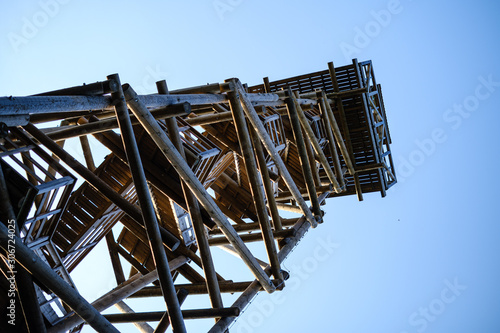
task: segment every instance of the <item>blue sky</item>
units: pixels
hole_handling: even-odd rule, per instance
[[[155,80],[166,79],[170,89],[221,81],[235,76],[251,85],[260,83],[265,75],[272,80],[325,69],[330,60],[338,66],[351,63],[351,58],[373,61],[376,77],[382,88],[393,143],[392,148],[400,182],[382,199],[379,194],[365,195],[365,201],[359,202],[353,197],[328,200],[326,222],[309,233],[285,263],[292,277],[284,291],[270,295],[260,294],[233,327],[231,332],[452,332],[500,332],[499,206],[497,190],[500,184],[497,174],[499,132],[500,74],[498,36],[500,7],[494,1],[353,1],[342,3],[331,1],[262,1],[228,0],[204,1],[112,1],[43,0],[4,3],[0,15],[0,95],[24,95],[101,80],[114,72],[140,92],[153,93]],[[110,276],[85,276],[83,268],[74,275],[80,289],[89,300],[113,286]],[[197,324],[189,323],[190,332],[204,331]],[[133,327],[120,325],[122,332],[134,332]],[[139,310],[147,305],[130,302]],[[202,327],[210,327],[211,321],[204,321]]]

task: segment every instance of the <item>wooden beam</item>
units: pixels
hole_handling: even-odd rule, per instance
[[[82,149],[87,166],[87,167],[90,171],[94,172],[96,168],[95,165],[92,154],[89,141],[87,136],[80,136],[79,138],[81,143]]]
[[[76,95],[91,96],[107,94],[115,91],[116,87],[116,83],[109,80],[87,84],[51,91],[38,94],[31,96],[74,96]]]
[[[237,225],[233,225],[234,229],[238,232],[240,232],[255,231],[260,229],[260,227],[258,223],[244,223],[246,224]],[[282,226],[287,227],[292,226],[297,222],[297,218],[292,218],[290,219],[281,219]],[[219,235],[223,233],[218,229],[214,229],[210,231],[209,232],[210,235]]]
[[[347,148],[342,135],[339,127],[332,110],[330,104],[325,101],[325,96],[323,91],[321,100],[324,102],[326,114],[327,114],[329,123],[337,144],[344,158],[345,162],[350,174],[354,175],[356,171],[352,161],[351,154]],[[340,113],[342,114],[341,119],[345,119],[345,114],[343,110],[342,101],[337,99],[337,101]],[[344,129],[344,133],[349,137],[349,132],[347,126]],[[347,136],[346,139],[347,142]]]
[[[370,139],[373,147],[375,162],[380,164],[380,154],[379,149],[376,138],[374,133],[373,128],[375,121],[373,118],[373,114],[369,108],[369,104],[367,98],[367,93],[362,93],[361,96],[363,104],[363,107],[370,135]],[[378,168],[377,173],[379,179],[381,196],[384,197],[386,196],[386,191],[384,186],[384,182],[382,170]],[[361,88],[363,84],[361,76],[357,59],[356,58],[352,60],[355,71],[358,84],[359,84]],[[368,91],[370,87],[367,86],[366,88]]]
[[[214,83],[210,84],[209,84],[197,86],[178,89],[170,91],[170,94],[198,94],[203,93],[212,94],[221,93],[229,90],[229,88],[227,84]]]
[[[225,112],[204,115],[188,118],[184,120],[189,124],[193,126],[200,125],[198,126],[207,125],[228,121],[232,121],[232,115],[231,111],[223,111]],[[262,109],[261,111],[257,111],[259,115],[263,113]],[[214,107],[216,106],[220,106],[221,105],[215,104]]]
[[[244,242],[250,242],[261,241],[263,240],[263,236],[261,232],[254,232],[256,233],[243,234],[239,235]],[[283,229],[280,231],[276,231],[272,233],[273,240],[274,242],[274,238],[279,239],[293,236],[293,229]],[[228,240],[224,237],[214,237],[207,240],[211,246],[218,245],[222,245],[229,244]]]
[[[99,311],[103,311],[118,302],[128,297],[159,278],[156,270],[155,270],[145,275],[138,273],[126,281],[107,293],[103,295],[93,302],[92,303],[93,308]],[[48,333],[61,333],[69,330],[84,322],[77,314],[71,314],[48,330]],[[188,262],[188,257],[180,256],[170,261],[169,266],[172,271],[178,268]]]
[[[142,215],[140,209],[138,209],[136,205],[132,204],[119,194],[101,179],[80,163],[73,157],[33,125],[30,123],[23,127],[23,128],[48,149],[51,151],[90,184],[126,213],[135,223],[127,226],[132,232],[135,230],[145,228],[142,224]],[[180,245],[180,240],[170,233],[164,234],[167,236],[164,240],[169,249],[174,250]]]
[[[339,112],[340,119],[344,134],[345,140],[346,151],[342,151],[345,160],[348,167],[349,171],[353,176],[355,183],[355,187],[357,195],[359,201],[363,201],[363,196],[358,174],[355,171],[354,160],[354,156],[350,136],[348,125],[346,119],[345,111],[343,107],[342,98],[338,96],[337,100],[338,104],[337,105]],[[339,92],[339,88],[334,67],[333,62],[328,62],[329,73],[333,86],[334,92]],[[332,111],[329,115],[329,120],[335,120],[334,116]],[[339,138],[336,137],[339,144],[344,141],[339,141]],[[327,102],[327,110],[330,109]],[[352,164],[350,168],[348,163]],[[334,126],[333,128],[335,132],[336,131]],[[347,155],[348,159],[345,159]]]
[[[328,145],[330,153],[332,158],[336,176],[339,181],[339,185],[344,192],[346,189],[344,179],[340,162],[336,147],[335,137],[332,130],[331,122],[329,118],[329,113],[328,113],[326,104],[328,103],[325,98],[321,97],[319,99],[320,110],[322,114],[325,128],[328,140]]]
[[[282,191],[284,192],[279,192],[278,196],[276,197],[276,201],[287,201],[292,200],[294,199],[292,194],[288,191]],[[328,191],[331,192],[332,188],[331,183],[330,185],[324,186],[320,186],[316,187],[316,193],[321,194]],[[305,188],[298,189],[303,196],[303,197],[307,198],[308,194],[307,189]]]
[[[124,85],[124,92],[129,106],[144,127],[183,180],[188,186],[202,205],[213,218],[219,227],[223,230],[225,235],[239,252],[243,261],[245,262],[255,276],[268,292],[273,292],[275,288],[269,278],[260,267],[251,253],[240,238],[212,198],[208,193],[167,136],[161,129],[155,119],[143,103],[138,99],[136,94],[130,86]]]
[[[144,275],[148,273],[149,272],[137,259],[133,257],[131,253],[127,252],[127,250],[120,245],[117,244],[116,249],[119,254],[133,267],[139,272]]]
[[[302,212],[302,211],[299,206],[285,204],[281,203],[277,203],[277,208],[280,210],[287,211],[292,213],[301,214]]]
[[[302,216],[297,222],[294,228],[296,231],[296,235],[289,239],[288,243],[282,247],[278,255],[280,262],[283,262],[303,237],[310,227],[310,223],[306,222],[305,216]],[[233,304],[232,306],[243,310],[255,297],[260,289],[258,282],[254,281],[249,286],[238,298]],[[210,329],[208,333],[224,333],[235,319],[233,318],[222,318]],[[320,203],[324,201],[329,194],[328,192],[319,197]],[[265,270],[270,275],[270,266]]]
[[[312,210],[315,216],[321,217],[321,212],[314,181],[306,147],[302,133],[300,122],[296,106],[293,99],[293,93],[289,87],[288,91],[289,97],[286,101],[289,119],[292,126],[292,131],[296,144],[303,175],[306,185],[308,196],[312,206]]]
[[[318,222],[312,214],[311,211],[300,194],[300,193],[290,174],[274,145],[258,116],[253,106],[251,101],[247,96],[240,82],[235,80],[234,83],[240,94],[240,98],[243,108],[264,146],[275,163],[288,188],[301,208],[307,220],[313,228],[316,227]]]
[[[163,244],[157,219],[157,213],[152,202],[147,182],[140,155],[125,99],[118,74],[109,75],[107,80],[115,80],[118,87],[116,91],[111,94],[123,141],[129,165],[142,213],[143,220],[148,238],[149,244],[158,274],[159,281],[172,325],[174,332],[187,333],[178,301],[176,295],[173,281]]]
[[[282,225],[281,218],[278,211],[270,177],[269,169],[268,169],[266,160],[264,154],[262,144],[259,139],[257,134],[253,128],[249,128],[253,143],[253,145],[257,159],[258,164],[262,177],[265,192],[267,200],[267,205],[269,209],[275,231],[280,231],[283,229]]]
[[[134,326],[142,333],[154,333],[153,329],[148,323],[144,322],[134,322]],[[122,313],[136,313],[123,301],[121,301],[117,303],[116,302],[115,307]]]
[[[84,135],[95,134],[118,128],[118,123],[116,117],[101,119],[95,117],[95,121],[89,123],[88,121],[82,121],[83,117],[78,120],[78,125],[64,126],[43,130],[49,137],[56,141]],[[156,109],[151,111],[154,116],[158,119],[166,119],[177,116],[182,116],[191,113],[191,104],[187,103],[176,104]],[[135,116],[131,116],[132,125],[135,125],[139,123]]]
[[[183,316],[187,319],[217,318],[222,317],[237,317],[240,313],[240,309],[236,307],[232,307],[228,308],[224,308],[216,309],[210,308],[202,309],[182,310]],[[105,314],[104,317],[112,323],[146,322],[149,321],[159,321],[163,317],[164,313],[163,311],[158,311],[156,312],[144,312],[140,313],[118,314]]]
[[[226,281],[220,281],[220,288],[221,292],[226,293],[232,293],[243,292],[253,281],[240,282]],[[183,289],[187,290],[190,295],[204,295],[208,293],[205,283],[194,283],[192,284],[179,284],[175,286],[177,291]],[[146,287],[137,292],[128,298],[131,298],[161,297],[161,288],[154,286]],[[278,284],[277,279],[272,283]]]
[[[87,321],[97,332],[108,332],[119,333],[119,331],[115,328],[101,315],[99,311],[90,304],[71,286],[65,281],[32,251],[26,246],[20,238],[16,236],[12,237],[6,226],[0,223],[0,247],[7,251],[9,248],[9,240],[13,239],[16,245],[16,255],[15,260],[34,276],[36,276],[37,280],[51,290],[66,304],[75,311],[80,322]],[[58,331],[47,330],[49,333]]]
[[[85,96],[40,96],[18,97],[0,97],[0,122],[9,119],[10,126],[25,126],[29,121],[29,115],[49,114],[54,116],[49,120],[54,120],[63,119],[69,116],[89,115],[101,113],[104,110],[113,110],[112,98],[107,96]],[[223,94],[181,94],[177,95],[145,95],[137,96],[137,100],[147,108],[154,109],[187,102],[192,105],[207,105],[225,103],[227,97]],[[282,105],[285,103],[275,94],[252,94],[249,98],[252,102],[256,102],[272,106]],[[69,114],[67,110],[72,110]]]
[[[297,114],[303,129],[305,133],[310,141],[315,152],[322,166],[334,188],[337,193],[343,192],[342,191],[339,184],[333,172],[330,167],[325,155],[319,144],[317,139],[300,105],[296,100],[295,95],[294,97],[293,93],[291,97],[296,107]]]
[[[313,151],[312,146],[310,141],[307,136],[303,136],[305,147],[307,153],[308,161],[312,174],[315,185],[316,186],[320,186],[321,184],[321,179],[319,173],[319,168],[317,167],[316,156]]]
[[[125,281],[125,277],[121,263],[119,257],[117,249],[117,245],[114,238],[112,229],[105,235],[105,237],[112,266],[116,281],[117,281],[117,285]]]
[[[26,325],[30,332],[41,333],[45,333],[46,329],[34,287],[33,278],[25,268],[20,265],[17,267],[9,260],[13,259],[9,256],[8,266],[11,272],[11,276],[14,278]],[[5,223],[5,229],[9,228],[10,232],[10,239],[6,241],[8,244],[7,248],[3,247],[7,253],[12,254],[10,250],[14,250],[14,254],[13,258],[16,259],[17,255],[16,251],[17,247],[14,238],[14,234],[20,241],[20,230],[14,209],[11,202],[9,193],[2,166],[0,164],[0,220],[0,224]]]
[[[277,259],[277,254],[276,245],[273,236],[266,207],[264,190],[262,184],[262,179],[259,175],[258,171],[256,158],[255,158],[250,136],[246,121],[245,116],[240,103],[238,93],[231,91],[227,93],[233,117],[233,121],[235,125],[240,146],[243,156],[245,167],[257,214],[268,257],[270,262],[273,275],[276,279],[282,279],[279,263]]]
[[[167,330],[170,325],[170,321],[169,319],[168,312],[165,312],[157,326],[157,327],[154,332],[155,333],[163,333]],[[182,288],[181,289],[177,289],[177,298],[180,305],[182,305],[186,299],[189,293],[186,289]]]
[[[205,226],[204,226],[200,208],[196,198],[184,182],[181,183],[186,203],[193,227],[197,244],[200,251],[200,255],[211,302],[212,308],[222,308],[223,304],[218,284],[218,281],[209,245],[205,233]],[[178,127],[176,118],[170,118],[166,120],[166,124],[170,138],[173,144],[178,151],[182,158],[186,158]],[[169,94],[165,80],[157,82],[157,87],[159,94]]]

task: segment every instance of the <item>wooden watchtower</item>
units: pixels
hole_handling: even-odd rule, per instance
[[[99,332],[118,332],[113,323],[133,322],[141,332],[164,332],[170,325],[175,333],[186,332],[184,320],[215,317],[215,324],[208,332],[224,332],[254,296],[261,290],[271,293],[285,288],[289,273],[281,270],[281,264],[309,228],[329,221],[321,207],[328,198],[353,194],[363,201],[363,193],[380,192],[383,197],[396,180],[390,147],[391,140],[380,86],[376,81],[371,61],[358,62],[355,58],[352,64],[335,68],[331,62],[326,70],[276,81],[265,78],[263,84],[250,87],[233,78],[225,82],[169,91],[164,80],[157,83],[158,93],[139,96],[115,74],[100,82],[23,97],[0,97],[0,307],[8,310],[0,325],[1,332],[79,332],[86,323]],[[107,244],[117,287],[89,303],[80,294],[70,274],[101,240]],[[241,259],[254,277],[244,282],[216,271],[225,263],[212,253],[213,247],[219,247]],[[127,298],[162,297],[166,305],[152,312],[133,311],[127,304]],[[189,295],[207,295],[211,307],[183,309],[182,304]],[[249,242],[260,242],[268,258],[257,258],[247,246]],[[233,304],[223,304],[223,293],[241,293]],[[65,147],[76,142],[83,158],[75,158]],[[10,303],[15,304],[15,326],[6,322]],[[96,165],[95,151],[108,149],[108,155]],[[116,306],[119,313],[102,315],[103,310]],[[130,272],[124,272],[122,261],[129,262]]]

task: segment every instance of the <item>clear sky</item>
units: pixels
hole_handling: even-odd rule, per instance
[[[251,85],[260,83],[264,75],[273,80],[325,69],[330,60],[338,66],[351,63],[351,59],[372,60],[378,82],[382,85],[399,183],[382,199],[379,194],[365,195],[365,201],[359,202],[353,197],[328,200],[326,222],[309,233],[285,263],[292,277],[284,291],[270,295],[260,294],[232,328],[230,332],[360,332],[408,333],[419,332],[500,332],[500,237],[498,191],[500,76],[499,48],[500,6],[494,1],[431,1],[427,0],[375,1],[257,1],[241,0],[190,1],[114,1],[42,0],[3,2],[0,14],[0,95],[26,95],[105,79],[106,75],[115,73],[142,93],[153,93],[155,80],[166,79],[170,89],[221,81],[235,76]],[[114,285],[110,275],[89,274],[90,265],[75,272],[75,280],[89,301]],[[189,322],[189,332],[202,332],[213,323],[209,321],[200,326]],[[133,327],[120,325],[122,332],[135,332]],[[108,265],[106,256],[91,257]],[[145,305],[132,303],[138,311]],[[217,267],[223,271],[231,267]]]

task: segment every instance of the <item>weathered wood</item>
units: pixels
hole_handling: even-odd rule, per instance
[[[15,280],[17,292],[21,305],[27,327],[30,332],[41,333],[45,333],[46,329],[33,283],[33,279],[24,266],[14,267],[15,265],[8,263],[7,264]],[[14,235],[20,239],[20,230],[10,198],[2,166],[0,164],[0,219],[3,220],[0,224],[4,221],[6,229],[14,227],[14,230],[11,229],[11,240]],[[16,242],[12,242],[6,241],[11,245],[16,245]],[[14,259],[18,254],[14,251]],[[7,250],[4,246],[5,251],[10,254]]]
[[[118,245],[116,247],[117,252],[137,271],[144,275],[149,273],[149,271],[144,267],[142,263],[141,263],[125,249],[122,246]],[[147,243],[148,242],[144,243],[147,244]]]
[[[244,110],[262,142],[264,146],[275,163],[288,188],[301,208],[306,218],[313,228],[317,226],[317,221],[311,212],[301,195],[289,172],[280,156],[276,150],[273,143],[259,118],[251,102],[248,98],[240,82],[235,80],[234,83],[235,87],[240,93],[240,99]]]
[[[148,324],[144,322],[134,322],[134,326],[142,333],[154,333],[154,331],[152,327]],[[115,307],[122,313],[135,313],[124,301],[120,301],[115,304]]]
[[[188,123],[193,126],[202,125],[208,125],[222,122],[231,121],[232,121],[232,115],[231,111],[223,111],[223,112],[198,116],[185,119],[187,123]],[[261,110],[256,113],[261,114],[264,112]],[[221,106],[217,104],[214,104],[214,110],[216,106]]]
[[[296,235],[288,240],[287,244],[283,246],[278,254],[280,262],[283,262],[288,255],[289,255],[311,226],[306,220],[304,215],[297,222],[294,227],[296,231]],[[254,280],[248,287],[238,298],[233,304],[232,307],[236,307],[242,310],[254,299],[260,289],[258,282]],[[210,329],[208,333],[224,333],[235,319],[227,317],[220,320]],[[321,203],[328,197],[329,193],[325,193],[318,198]],[[270,274],[269,266],[265,271]]]
[[[242,150],[245,167],[253,199],[266,249],[271,266],[273,276],[277,279],[282,279],[280,271],[280,266],[276,256],[277,252],[267,211],[265,201],[265,196],[261,178],[258,173],[257,162],[254,154],[250,136],[245,117],[237,93],[233,91],[227,93],[233,117],[233,121],[235,125],[241,149]]]
[[[128,297],[159,278],[156,270],[155,270],[145,275],[138,273],[109,292],[100,297],[92,303],[93,308],[99,311],[103,311],[118,302]],[[48,330],[48,333],[61,333],[71,329],[84,322],[78,315],[72,314],[65,318]],[[170,261],[169,266],[172,271],[176,269],[188,262],[188,258],[181,256]]]
[[[349,170],[354,179],[355,183],[355,187],[357,195],[359,201],[363,201],[363,196],[358,174],[355,171],[354,162],[354,157],[353,150],[350,137],[349,129],[347,124],[345,112],[342,101],[342,97],[337,99],[337,105],[339,112],[340,119],[344,134],[345,134],[345,145],[346,151],[341,150]],[[333,85],[334,92],[339,92],[339,88],[336,76],[334,67],[333,62],[329,62],[328,65],[329,74]],[[329,120],[335,120],[332,111],[330,114],[331,108],[330,110],[329,105],[327,102],[327,109],[329,113]],[[338,144],[344,141],[336,137]],[[336,129],[332,127],[335,134]],[[336,123],[331,122],[332,126]],[[348,163],[352,164],[350,168]]]
[[[319,144],[317,139],[300,105],[296,100],[295,96],[290,96],[295,104],[298,117],[306,135],[307,135],[318,158],[322,166],[334,188],[337,193],[343,192],[338,182],[330,167],[325,155]]]
[[[121,87],[120,80],[117,74],[109,75],[107,80],[114,80],[118,86],[116,91],[111,94],[123,141],[129,165],[142,213],[143,220],[148,238],[149,244],[158,274],[160,286],[162,291],[174,332],[183,333],[187,332],[176,295],[173,281],[165,251],[163,247],[160,231],[157,219],[157,214],[153,205],[141,159],[128,111],[127,104]]]
[[[63,161],[90,184],[120,208],[136,222],[136,225],[130,225],[128,227],[132,229],[131,231],[143,228],[141,211],[134,205],[129,202],[115,191],[107,184],[60,147],[37,128],[33,124],[29,123],[28,125],[24,126],[25,130],[51,151]],[[168,237],[163,239],[168,247],[173,251],[180,245],[180,241],[170,233],[167,233]]]
[[[315,185],[316,186],[320,186],[321,184],[321,178],[319,173],[319,169],[317,165],[316,159],[316,155],[313,150],[310,141],[307,136],[303,136],[306,152],[307,152],[308,162],[309,163]]]
[[[263,240],[263,236],[261,232],[254,232],[256,233],[244,234],[239,235],[243,241],[248,242],[261,241]],[[272,233],[273,240],[274,242],[274,238],[279,239],[293,236],[293,229],[283,229],[280,231],[276,231]],[[211,246],[218,245],[222,245],[229,244],[228,240],[224,237],[213,237],[208,240]]]
[[[209,245],[205,233],[205,228],[199,205],[196,198],[184,182],[182,182],[182,188],[190,216],[194,231],[197,244],[200,251],[200,255],[211,302],[212,308],[222,308],[223,304],[217,280],[217,277]],[[178,127],[176,118],[170,118],[166,120],[166,124],[170,138],[173,144],[177,149],[182,158],[186,158]],[[165,81],[159,81],[157,84],[159,94],[167,94],[168,92],[167,86]]]
[[[326,103],[329,103],[322,97],[320,97],[319,100],[320,109],[322,114],[327,136],[328,140],[328,146],[333,162],[336,176],[339,181],[339,185],[343,191],[346,189],[345,184],[344,178],[341,167],[339,158],[336,147],[334,134],[333,133],[329,113],[328,114]]]
[[[8,252],[9,239],[14,239],[16,246],[16,255],[15,260],[34,276],[36,276],[37,280],[51,290],[65,303],[78,314],[78,318],[80,322],[87,321],[97,332],[110,332],[119,333],[119,331],[115,328],[101,315],[99,311],[90,304],[72,287],[65,281],[34,253],[28,247],[24,245],[22,239],[16,236],[10,237],[7,227],[0,223],[0,247]],[[50,333],[58,331],[46,330]]]
[[[311,203],[313,213],[317,216],[321,217],[321,212],[319,203],[316,192],[314,181],[306,147],[302,133],[299,117],[297,112],[297,108],[292,97],[293,93],[290,88],[288,91],[289,97],[287,100],[287,109],[290,122],[292,126],[292,130],[296,144],[303,175],[305,181],[309,199]]]
[[[211,83],[213,84],[209,84],[197,86],[178,89],[172,90],[168,93],[173,94],[197,94],[201,93],[206,94],[212,94],[221,93],[225,92],[229,90],[229,86],[227,84],[223,83],[224,84],[216,83]]]
[[[117,245],[114,239],[112,230],[110,230],[105,237],[112,266],[116,281],[117,281],[117,286],[125,281],[125,277],[121,263],[119,257],[117,249]]]
[[[347,148],[343,138],[339,127],[332,110],[330,104],[325,102],[325,109],[327,115],[331,130],[332,130],[337,144],[344,158],[347,167],[351,175],[354,175],[355,171],[352,161],[351,156]],[[342,101],[338,99],[339,106],[343,111]],[[324,92],[321,101],[325,101]],[[342,115],[345,112],[341,111]],[[346,130],[345,133],[349,133]],[[345,119],[345,114],[344,117]]]
[[[154,333],[163,333],[167,330],[170,325],[169,316],[168,317],[168,312],[165,312],[155,330],[154,329]],[[181,289],[177,289],[177,298],[180,305],[182,305],[186,299],[189,293],[186,289],[182,288]]]
[[[0,122],[5,118],[38,114],[53,114],[55,118],[50,120],[63,119],[68,116],[68,110],[72,110],[70,114],[74,116],[86,114],[99,113],[103,110],[112,110],[113,106],[111,98],[107,96],[42,96],[14,97],[0,97]],[[181,94],[177,95],[143,95],[136,97],[148,108],[154,109],[187,102],[192,105],[204,105],[217,104],[226,102],[226,96],[222,94]],[[276,94],[252,94],[250,98],[252,102],[266,103],[272,106],[284,104]],[[28,118],[13,118],[21,122],[16,125],[25,126]],[[56,115],[61,112],[61,117]]]
[[[263,79],[265,92],[267,93],[271,93],[270,82],[268,77],[264,77]]]
[[[224,308],[216,309],[210,308],[202,309],[182,310],[182,313],[185,319],[198,319],[207,318],[230,317],[237,317],[240,313],[240,309],[236,307],[231,307],[229,308]],[[164,313],[163,311],[159,311],[155,312],[132,313],[126,314],[105,314],[104,317],[112,323],[146,322],[149,321],[159,321],[162,317]]]
[[[243,223],[245,224],[237,225],[233,225],[234,229],[238,232],[240,232],[255,231],[260,229],[260,227],[258,223]],[[283,227],[287,227],[292,226],[296,223],[297,219],[297,218],[286,219],[282,218],[281,221]],[[219,228],[209,231],[209,235],[218,235],[222,234],[221,230]]]
[[[219,227],[223,230],[225,235],[239,252],[243,261],[245,262],[255,276],[268,292],[273,292],[275,288],[272,284],[269,278],[260,267],[251,253],[245,245],[214,201],[197,178],[169,139],[159,126],[157,122],[137,96],[130,86],[125,86],[124,90],[128,105],[163,153],[171,163],[174,168],[202,205],[213,218]]]
[[[210,125],[203,125],[202,127],[206,132],[210,134],[210,137],[214,139],[227,149],[231,150],[241,156],[241,152],[239,147],[238,144],[230,140],[223,134],[218,131],[213,127]]]
[[[101,95],[113,92],[117,89],[116,83],[109,80],[87,84],[80,86],[76,86],[57,90],[41,93],[32,96],[57,96],[72,95],[70,96],[79,95],[90,96],[97,95]]]
[[[261,172],[264,188],[267,200],[267,205],[269,209],[275,231],[280,231],[283,229],[281,219],[276,204],[274,193],[271,182],[269,169],[268,169],[263,150],[262,144],[259,139],[257,134],[253,128],[249,128],[251,135],[256,156],[260,172]]]
[[[369,108],[367,93],[362,93],[361,95],[363,106],[364,113],[368,124],[368,131],[369,129],[371,143],[373,147],[374,153],[373,153],[376,163],[380,163],[380,153],[376,138],[373,129],[375,122],[373,115]],[[355,57],[353,60],[352,60],[356,75],[356,80],[361,88],[363,84],[361,77],[358,61]],[[386,196],[386,191],[384,186],[382,185],[384,181],[383,180],[382,170],[378,168],[377,173],[378,177],[381,184],[380,188],[381,196],[384,197]],[[369,86],[363,88],[366,88],[369,92]]]
[[[79,138],[80,140],[84,156],[87,166],[87,167],[90,171],[94,172],[96,168],[94,162],[91,150],[89,141],[87,136],[82,136]]]
[[[116,117],[102,119],[98,119],[96,116],[95,121],[89,122],[85,120],[87,118],[80,118],[78,122],[78,126],[73,125],[69,126],[64,126],[42,130],[47,136],[56,141],[84,135],[95,134],[118,128],[118,122]],[[155,118],[160,119],[167,119],[173,117],[186,115],[191,113],[191,107],[189,103],[185,102],[186,103],[176,104],[169,106],[156,109],[151,111]],[[131,115],[132,124],[135,125],[139,123],[135,116]]]
[[[356,168],[356,172],[362,172],[375,170],[379,169],[386,168],[385,164],[383,163],[372,163],[374,164],[369,164],[361,166],[357,166]]]
[[[277,208],[280,210],[291,212],[291,213],[302,214],[302,210],[298,206],[285,204],[281,203],[277,203]]]
[[[282,191],[284,192],[280,192],[276,198],[276,201],[284,201],[293,200],[294,198],[292,194],[288,191]],[[319,194],[332,190],[332,187],[330,183],[329,185],[325,185],[316,187],[316,192]],[[299,190],[300,192],[306,199],[308,195],[307,189],[303,188],[302,188],[300,189]]]
[[[220,281],[220,291],[223,293],[232,293],[243,292],[253,281],[240,282],[226,281]],[[179,284],[175,286],[177,291],[183,289],[187,290],[190,295],[203,295],[208,293],[205,283],[194,283],[192,284]],[[132,298],[161,297],[161,288],[154,286],[146,287],[137,292],[128,298]],[[279,280],[273,280],[273,283],[279,284]],[[261,286],[262,291],[264,290]]]

